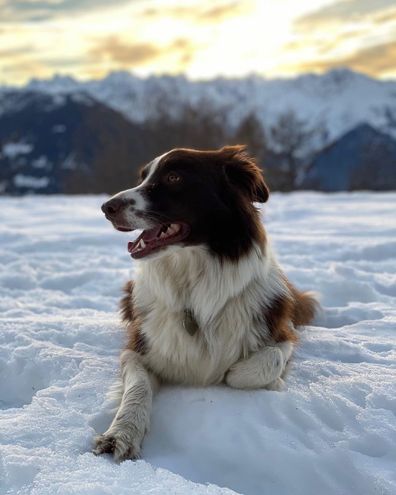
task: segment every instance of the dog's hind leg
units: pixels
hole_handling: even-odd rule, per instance
[[[155,377],[145,369],[138,354],[130,350],[125,350],[121,355],[121,368],[123,391],[121,402],[113,421],[107,431],[95,438],[95,446],[92,452],[97,455],[105,453],[109,453],[113,454],[116,461],[122,461],[126,459],[136,459],[139,455],[142,441],[145,434],[149,427],[153,393],[153,389],[157,386],[157,381]]]
[[[293,350],[293,343],[287,341],[271,346],[267,346],[255,352],[247,358],[236,362],[230,369],[225,377],[226,384],[233,388],[246,389],[253,389],[266,388],[272,390],[279,390],[284,387],[284,383],[282,379]]]

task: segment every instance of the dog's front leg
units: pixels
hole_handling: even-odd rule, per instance
[[[293,344],[290,342],[283,342],[283,343],[265,347],[255,352],[250,356],[235,363],[230,369],[225,377],[226,384],[233,388],[246,389],[253,389],[266,388],[272,390],[281,390],[284,386],[284,382],[282,378],[293,350]]]
[[[157,382],[154,376],[147,371],[141,361],[140,357],[136,352],[129,350],[125,350],[121,355],[121,370],[123,386],[123,393],[120,405],[116,414],[110,426],[107,431],[95,439],[95,447],[93,451],[96,455],[107,453],[112,453],[117,463],[126,459],[136,459],[139,455],[144,435],[149,427],[153,393],[153,389],[157,386]]]

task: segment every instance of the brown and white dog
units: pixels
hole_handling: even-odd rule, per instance
[[[138,239],[127,246],[132,258],[142,261],[136,280],[127,284],[121,308],[128,335],[128,343],[121,355],[122,389],[119,408],[108,431],[96,438],[94,454],[112,453],[117,461],[139,456],[142,441],[149,424],[153,392],[160,382],[203,386],[224,383],[231,387],[243,389],[265,388],[275,390],[282,388],[284,375],[297,339],[295,327],[309,323],[314,315],[316,302],[311,294],[299,292],[286,278],[275,258],[254,203],[267,201],[269,192],[259,168],[242,146],[230,146],[214,151],[202,151],[187,149],[175,149],[155,159],[143,168],[139,186],[118,193],[101,207],[115,228],[121,231],[143,230]]]

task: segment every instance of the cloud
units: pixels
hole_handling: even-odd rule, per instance
[[[395,48],[396,44],[395,27],[396,17],[395,0],[337,0],[332,3],[296,19],[294,23],[295,32],[293,41],[283,47],[283,53],[294,53],[304,62],[297,62],[289,68],[295,71],[324,71],[339,67],[346,67],[378,77],[385,77],[396,73],[396,53]]]
[[[0,48],[0,60],[13,59],[17,56],[28,54],[30,54],[31,50],[31,46],[29,45],[23,45],[23,46],[7,48]]]
[[[235,17],[247,12],[251,6],[249,2],[239,2],[235,1],[220,5],[216,5],[202,11],[199,16],[199,19],[206,21],[217,22],[230,18]]]
[[[339,33],[331,37],[307,36],[300,36],[285,44],[282,48],[283,52],[296,52],[305,50],[308,47],[314,47],[316,51],[321,54],[327,54],[341,47],[344,42],[353,40],[357,41],[361,40],[363,36],[367,36],[368,32],[365,28],[356,25],[352,27],[349,26]]]
[[[316,28],[322,28],[332,24],[346,24],[366,17],[381,11],[389,7],[394,7],[394,0],[339,0],[298,18],[295,23],[295,28],[305,30]]]
[[[391,22],[396,22],[396,8],[392,9],[386,10],[374,16],[373,21],[377,24],[383,24]]]
[[[190,18],[196,16],[196,8],[185,6],[180,5],[176,6],[167,6],[155,7],[151,6],[146,8],[141,12],[142,16],[150,18],[166,17],[185,18]]]
[[[188,62],[192,50],[192,46],[188,40],[183,39],[179,39],[166,46],[161,46],[144,42],[129,42],[122,40],[116,36],[110,36],[99,41],[94,48],[91,48],[90,55],[99,60],[109,60],[125,67],[131,68],[148,64],[154,61],[160,57],[166,56],[171,53],[178,54],[181,60]]]
[[[88,67],[90,65],[80,57],[74,56],[61,56],[63,57],[55,56],[51,57],[46,57],[40,59],[42,63],[49,67],[55,68],[58,71],[66,71],[72,68]]]
[[[209,7],[203,2],[189,6],[183,5],[164,7],[166,6],[156,7],[147,7],[142,13],[143,16],[151,18],[169,17],[179,19],[188,20],[197,23],[215,23],[223,21],[226,19],[232,18],[248,12],[253,5],[251,0],[235,1],[229,1],[210,5],[210,3],[206,2],[209,6]]]
[[[5,82],[8,80],[8,84],[14,84],[18,81],[25,80],[26,74],[28,74],[32,77],[42,78],[51,76],[53,72],[47,67],[41,63],[36,61],[30,60],[19,61],[18,59],[12,61],[12,63],[6,63],[1,65],[0,76],[0,81],[3,77]]]
[[[1,11],[0,24],[12,23],[21,21],[34,22],[38,22],[43,21],[73,13],[90,12],[97,9],[111,8],[120,5],[136,2],[138,0],[46,0],[0,0],[0,7]]]
[[[73,13],[89,13],[107,8],[113,8],[121,5],[147,3],[143,0],[0,0],[0,7],[1,11],[0,24],[22,21],[33,22],[38,22],[60,17]],[[186,6],[186,5],[167,6],[163,4],[160,6],[151,6],[141,11],[142,15],[149,17],[162,17],[166,16],[178,19],[190,19],[197,22],[201,21],[208,22],[218,22],[230,17],[236,16],[247,10],[247,7],[252,4],[252,0],[244,0],[240,1],[234,0],[226,0],[216,5],[212,5],[208,2],[202,2],[195,5]]]
[[[152,44],[140,42],[136,43],[129,43],[122,41],[117,36],[109,36],[99,42],[90,52],[93,56],[99,59],[110,59],[121,64],[136,65],[141,65],[151,61],[161,55],[162,49]]]
[[[396,41],[390,41],[390,42],[378,44],[370,47],[364,48],[359,51],[348,56],[325,60],[323,58],[315,60],[311,60],[303,63],[296,64],[295,68],[301,71],[323,71],[340,67],[348,67],[354,70],[374,76],[383,75],[387,73],[392,73],[396,74]]]

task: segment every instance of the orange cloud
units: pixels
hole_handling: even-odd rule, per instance
[[[352,21],[357,21],[374,16],[390,7],[394,7],[394,0],[339,0],[309,13],[297,19],[295,23],[295,28],[303,30],[316,29],[321,29],[333,24],[346,24]]]
[[[189,41],[183,39],[179,39],[166,46],[161,46],[149,43],[141,42],[127,42],[115,36],[110,36],[97,42],[95,47],[91,49],[90,54],[97,60],[103,61],[107,59],[117,63],[124,67],[131,68],[148,64],[154,61],[160,57],[166,56],[170,53],[179,55],[179,59],[188,62],[190,58],[193,48]]]
[[[380,13],[374,16],[373,21],[377,24],[381,24],[393,22],[396,22],[396,9],[391,9]]]
[[[331,69],[339,67],[348,67],[354,70],[374,76],[390,73],[396,74],[396,41],[388,42],[362,49],[350,55],[333,59],[317,59],[311,60],[297,64],[293,69],[301,71],[318,71],[322,72]]]
[[[217,22],[230,18],[238,16],[249,11],[252,6],[250,2],[240,2],[234,1],[234,2],[213,6],[203,11],[199,15],[199,19],[206,21]]]
[[[30,54],[31,50],[31,46],[25,44],[25,45],[13,48],[12,47],[8,48],[0,48],[0,60],[13,59],[17,56],[23,55]]]
[[[362,35],[367,35],[367,29],[356,27],[352,28],[349,28],[342,32],[332,37],[321,37],[316,34],[312,36],[307,35],[299,36],[281,47],[283,52],[296,52],[298,56],[298,52],[307,48],[308,47],[313,46],[318,53],[323,54],[327,54],[340,47],[346,41],[355,40],[359,40]]]
[[[90,54],[99,60],[108,59],[122,64],[135,65],[141,65],[151,61],[159,56],[162,52],[162,50],[153,44],[139,42],[137,43],[129,43],[122,41],[117,36],[110,36],[98,42],[96,46],[91,50]]]
[[[190,6],[181,5],[177,6],[161,7],[150,7],[145,9],[142,13],[143,16],[154,18],[157,17],[170,17],[182,20],[189,20],[193,22],[202,22],[206,23],[210,22],[220,22],[226,19],[236,17],[244,13],[246,13],[252,8],[252,4],[251,0],[246,0],[242,1],[226,1],[220,4],[208,7],[202,5]]]

